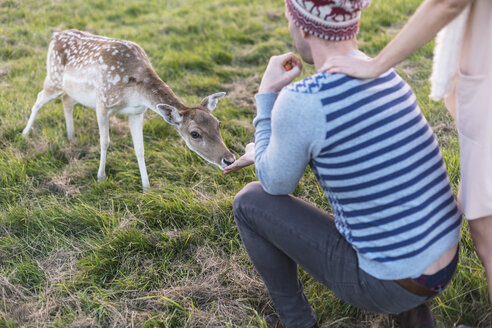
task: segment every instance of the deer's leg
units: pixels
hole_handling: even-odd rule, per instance
[[[138,163],[142,181],[143,190],[146,191],[148,190],[150,186],[147,173],[144,156],[143,130],[143,123],[144,113],[136,115],[129,115],[129,123],[133,141],[135,151]]]
[[[76,103],[77,105],[77,102],[72,98],[66,94],[63,94],[62,98],[62,102],[63,104],[66,123],[67,133],[68,140],[72,141],[74,138],[74,129],[73,112],[73,108]]]
[[[53,91],[45,88],[40,92],[38,94],[37,99],[31,110],[30,118],[29,119],[27,124],[22,133],[23,136],[26,136],[31,128],[33,124],[38,112],[45,104],[61,95],[63,91],[56,90],[58,91]]]
[[[104,106],[102,104],[98,104],[96,110],[98,125],[99,126],[100,138],[101,153],[100,158],[100,164],[97,176],[98,181],[104,180],[105,176],[105,170],[107,150],[109,145],[110,140],[109,131],[109,114],[104,110]]]

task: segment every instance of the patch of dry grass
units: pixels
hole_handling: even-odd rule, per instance
[[[146,159],[152,191],[141,194],[140,178],[126,117],[111,116],[111,141],[107,161],[107,180],[96,183],[99,154],[98,129],[94,111],[78,106],[74,109],[76,137],[72,143],[67,140],[62,104],[56,100],[42,109],[28,138],[19,136],[44,80],[47,45],[52,32],[75,28],[134,41],[144,48],[158,73],[186,103],[193,103],[213,92],[226,91],[227,95],[214,113],[223,123],[223,136],[227,146],[239,156],[254,137],[252,122],[255,115],[254,96],[270,55],[293,50],[283,15],[283,0],[261,2],[238,0],[107,1],[91,0],[56,1],[40,0],[4,0],[0,7],[0,327],[263,327],[262,316],[274,311],[264,286],[242,248],[231,212],[233,197],[245,184],[256,179],[251,168],[227,177],[187,149],[174,129],[153,113],[146,114],[144,129]],[[459,268],[453,283],[440,298],[431,303],[439,328],[461,323],[484,325],[492,320],[483,271],[465,227]],[[441,103],[431,102],[428,98],[432,43],[396,68],[417,93],[420,107],[437,134],[454,189],[459,185],[459,152],[453,123]],[[399,324],[394,316],[378,315],[357,310],[337,300],[332,293],[300,270],[302,279],[323,327],[366,328],[386,327],[397,328]],[[373,56],[392,38],[421,1],[414,0],[375,1],[364,14],[359,43],[363,51]],[[311,172],[307,171],[294,194],[328,211],[330,206]],[[315,71],[305,64],[305,76]]]

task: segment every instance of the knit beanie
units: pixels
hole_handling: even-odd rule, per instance
[[[285,0],[286,6],[296,25],[305,31],[317,37],[329,40],[336,41],[352,39],[358,33],[359,29],[360,12],[368,6],[371,0]]]

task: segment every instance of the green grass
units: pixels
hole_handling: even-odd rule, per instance
[[[113,117],[107,167],[107,181],[96,183],[99,154],[98,130],[94,111],[79,106],[75,108],[76,141],[67,142],[61,102],[55,100],[41,110],[31,134],[25,140],[20,135],[44,79],[47,47],[52,32],[73,28],[137,42],[145,49],[157,72],[187,104],[196,103],[211,92],[228,91],[214,113],[223,123],[223,136],[229,148],[238,155],[254,137],[251,122],[255,114],[253,98],[268,58],[273,55],[293,50],[283,14],[283,1],[209,0],[164,1],[82,0],[2,0],[0,4],[0,327],[263,327],[262,316],[272,312],[273,308],[265,289],[242,247],[232,216],[232,201],[236,193],[256,176],[251,168],[227,177],[187,149],[173,128],[153,113],[146,114],[144,133],[147,165],[152,191],[143,195],[141,191],[140,177],[125,117]],[[483,269],[475,254],[468,232],[464,226],[460,263],[452,285],[431,305],[439,327],[452,327],[454,323],[489,324],[492,317]],[[458,143],[453,123],[442,104],[428,99],[432,42],[396,68],[416,92],[422,110],[437,133],[455,192],[459,183]],[[368,313],[351,307],[336,299],[331,292],[300,270],[308,295],[324,327],[398,327],[395,317]],[[364,14],[359,41],[362,50],[373,56],[391,39],[419,4],[418,0],[375,1]],[[294,194],[329,211],[329,206],[310,172],[306,173]],[[315,71],[306,66],[305,76]]]

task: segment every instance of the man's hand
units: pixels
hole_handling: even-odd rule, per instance
[[[292,53],[288,53],[278,56],[271,57],[268,65],[264,73],[259,89],[258,93],[279,92],[282,88],[290,83],[302,73],[302,63],[300,59]]]
[[[249,143],[245,148],[245,154],[238,159],[232,164],[224,168],[224,174],[228,174],[239,170],[250,165],[254,164],[255,150],[255,144],[253,143]]]

